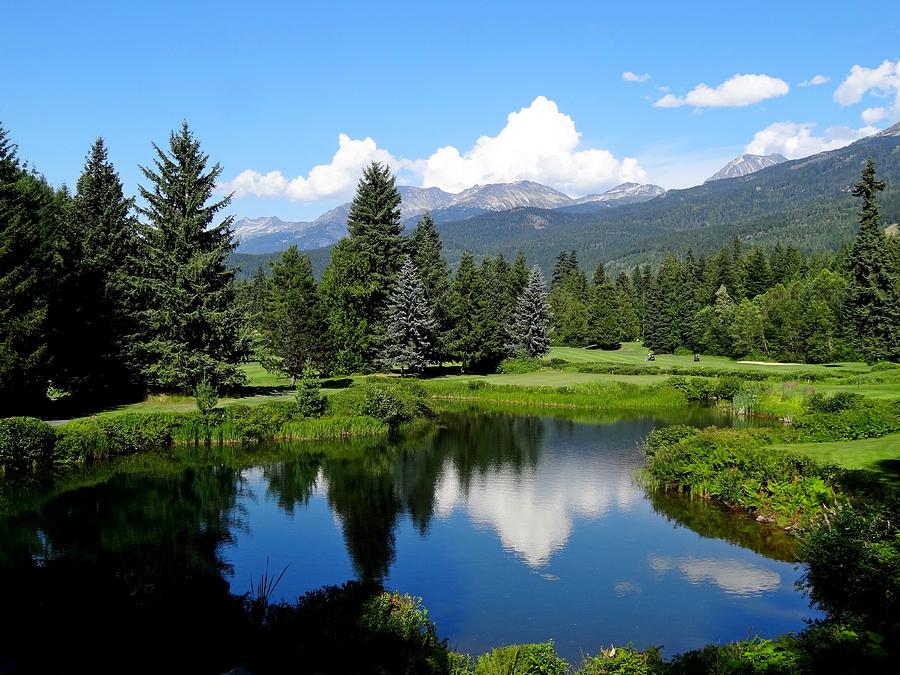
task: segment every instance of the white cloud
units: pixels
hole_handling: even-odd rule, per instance
[[[802,82],[800,82],[798,86],[803,87],[813,86],[817,86],[825,84],[830,81],[829,77],[822,75],[816,75],[811,78]]]
[[[762,74],[737,74],[714,88],[702,83],[682,97],[668,94],[655,102],[654,107],[668,108],[684,106],[703,107],[743,107],[757,103],[767,99],[782,96],[789,92],[789,85],[782,79]]]
[[[456,192],[476,184],[534,180],[570,194],[583,194],[626,181],[643,182],[647,176],[635,158],[616,159],[608,150],[592,148],[577,150],[581,137],[571,117],[561,112],[554,101],[540,95],[528,106],[508,115],[506,126],[495,136],[481,136],[472,148],[463,153],[453,146],[441,147],[424,162],[423,183],[425,187],[435,186],[451,192]]]
[[[629,82],[644,82],[650,79],[650,75],[646,73],[640,74],[635,73],[631,71],[624,71],[622,74],[622,80]]]
[[[887,98],[894,97],[891,106],[868,108],[862,112],[862,118],[867,124],[888,117],[892,120],[900,119],[900,60],[893,62],[885,59],[877,68],[869,68],[857,65],[852,66],[850,73],[834,92],[834,100],[842,106],[849,106],[860,102],[866,94],[870,93]]]
[[[222,190],[234,192],[236,197],[254,196],[259,197],[281,197],[298,202],[310,202],[349,194],[354,187],[364,167],[374,161],[386,163],[394,169],[403,166],[403,161],[395,159],[388,151],[377,147],[375,141],[368,137],[363,140],[355,140],[342,133],[339,137],[338,148],[330,163],[313,167],[306,177],[300,175],[290,180],[277,170],[265,174],[249,169],[237,175],[233,180],[222,185]]]
[[[753,139],[745,148],[746,153],[764,155],[776,152],[790,159],[805,157],[820,152],[843,147],[854,141],[877,132],[876,128],[870,126],[854,129],[842,126],[835,126],[827,128],[822,136],[813,135],[814,123],[798,123],[790,121],[775,122],[754,135]]]
[[[506,126],[495,136],[481,136],[472,148],[462,153],[453,146],[442,146],[426,159],[413,160],[396,157],[369,138],[354,140],[343,134],[339,134],[339,146],[330,163],[316,166],[307,175],[289,179],[278,170],[263,174],[249,168],[221,186],[224,191],[233,191],[236,197],[279,197],[302,202],[350,196],[364,167],[373,161],[386,162],[394,171],[403,170],[424,187],[438,187],[450,192],[458,192],[476,184],[497,183],[531,180],[548,185],[571,195],[581,195],[627,181],[642,182],[647,178],[637,159],[626,157],[618,160],[609,150],[593,148],[578,149],[581,135],[571,117],[559,111],[556,103],[540,95],[530,105],[508,115]]]

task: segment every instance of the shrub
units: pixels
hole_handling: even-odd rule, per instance
[[[799,553],[809,564],[802,581],[812,600],[834,617],[845,620],[862,620],[865,624],[878,628],[886,627],[900,616],[900,502],[895,500],[887,503],[875,502],[871,505],[858,508],[846,507],[821,526],[805,534],[801,541]]]
[[[333,407],[338,414],[365,415],[386,423],[391,428],[395,429],[402,423],[431,414],[431,410],[427,403],[428,393],[421,384],[413,380],[400,380],[392,378],[368,378],[335,395],[332,399]]]
[[[666,672],[679,674],[706,673],[734,673],[784,675],[792,675],[799,672],[807,672],[801,647],[793,636],[789,634],[773,640],[756,639],[722,645],[710,645],[676,657],[669,665]]]
[[[699,431],[694,427],[686,425],[670,425],[652,430],[646,442],[645,447],[648,456],[652,456],[658,450],[678,443],[687,438],[695,437]]]
[[[215,408],[218,403],[218,395],[215,388],[205,379],[195,386],[194,395],[198,409],[201,414],[206,415]]]
[[[303,371],[297,390],[296,398],[298,410],[300,415],[305,418],[322,416],[327,411],[328,405],[328,400],[320,393],[320,387],[319,374],[311,368],[307,367]]]
[[[475,675],[566,675],[569,671],[568,663],[556,655],[552,641],[545,643],[518,645],[497,648],[478,658],[475,669]]]
[[[566,360],[561,358],[556,357],[549,359],[549,365],[552,369],[556,370],[560,370],[570,363]]]
[[[877,372],[891,370],[895,369],[900,368],[900,364],[886,361],[878,362],[871,366],[871,372]]]
[[[712,389],[714,397],[720,400],[732,400],[736,394],[740,392],[744,385],[742,378],[732,375],[726,375],[716,379]]]
[[[575,675],[652,675],[665,672],[665,664],[658,649],[651,647],[644,651],[639,651],[630,645],[623,647],[612,647],[608,650],[602,650],[597,656],[587,658]]]
[[[817,395],[811,396],[807,405],[807,411],[796,419],[793,426],[804,433],[808,439],[823,441],[852,440],[868,438],[877,438],[900,430],[900,403],[893,401],[884,401],[863,397],[857,394],[840,393],[828,398]]]
[[[13,417],[0,419],[0,467],[9,469],[26,468],[37,464],[51,461],[53,452],[55,436],[53,428],[45,422],[39,419],[31,417]]]
[[[186,415],[163,413],[132,413],[113,417],[81,419],[71,421],[57,428],[55,454],[58,459],[70,461],[83,461],[122,455],[145,451],[166,446],[172,442],[174,431]]]
[[[539,371],[542,367],[541,359],[524,356],[518,356],[516,357],[502,361],[497,368],[497,372],[503,374],[521,374]]]
[[[482,380],[467,380],[466,385],[467,389],[471,391],[475,391],[487,388],[487,383]]]

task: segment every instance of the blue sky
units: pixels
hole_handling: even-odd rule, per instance
[[[187,118],[236,195],[232,211],[239,216],[277,215],[286,219],[312,218],[348,197],[361,164],[374,158],[392,162],[403,182],[458,190],[474,183],[532,178],[572,194],[600,191],[629,178],[678,188],[697,183],[744,150],[802,156],[849,141],[900,120],[900,8],[889,3],[712,3],[482,2],[442,3],[228,3],[15,3],[4,6],[0,118],[25,157],[53,183],[75,183],[91,140],[102,134],[129,192],[141,181],[138,164],[151,161],[151,141],[164,144],[169,132]],[[827,82],[802,86],[817,75]],[[346,137],[338,157],[340,133]]]

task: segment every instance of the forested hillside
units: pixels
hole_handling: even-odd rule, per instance
[[[463,250],[471,250],[477,255],[502,253],[510,258],[520,249],[547,270],[560,249],[576,250],[588,269],[602,261],[612,270],[631,268],[634,264],[659,260],[666,249],[682,254],[691,246],[697,254],[709,254],[730,243],[736,234],[747,246],[789,243],[808,253],[819,248],[836,249],[850,240],[854,234],[858,204],[849,193],[867,159],[874,159],[887,187],[881,198],[885,223],[897,223],[900,213],[900,124],[879,135],[863,139],[844,148],[780,164],[743,177],[717,181],[683,190],[673,190],[652,201],[589,214],[567,213],[541,209],[526,209],[486,214],[462,221],[438,225],[451,258],[457,258]]]

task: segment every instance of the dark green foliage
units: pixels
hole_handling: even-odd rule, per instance
[[[455,278],[452,293],[452,306],[453,328],[448,339],[452,354],[462,362],[464,370],[471,372],[493,372],[507,354],[509,339],[507,332],[511,309],[508,291],[509,285],[503,268],[490,259],[485,259],[480,269],[476,269],[474,259],[471,255],[465,254],[462,259]]]
[[[574,250],[569,252],[564,251],[559,254],[554,269],[548,301],[551,309],[552,336],[555,343],[576,346],[585,346],[588,342],[588,313],[587,304],[588,288],[586,276],[579,266],[577,254]]]
[[[603,349],[618,349],[624,333],[630,332],[622,324],[620,317],[627,299],[613,285],[605,281],[605,275],[602,282],[596,283],[599,275],[595,274],[595,282],[590,289],[588,296],[587,342]]]
[[[547,354],[550,348],[549,329],[549,310],[543,277],[539,267],[534,266],[530,273],[527,285],[518,298],[516,309],[509,329],[510,339],[510,353],[534,358]]]
[[[51,461],[55,438],[53,428],[44,421],[30,417],[12,417],[0,419],[0,471],[4,470],[28,468],[36,464],[46,464]]]
[[[333,248],[331,260],[323,275],[320,291],[332,352],[331,371],[337,374],[349,374],[363,371],[368,367],[369,359],[374,352],[372,302],[377,289],[374,277],[369,274],[369,262],[358,242],[352,239],[343,239]]]
[[[647,287],[643,325],[643,335],[644,343],[652,352],[672,353],[684,342],[685,291],[686,287],[681,266],[673,255],[668,254],[664,258],[656,275]]]
[[[197,406],[198,411],[203,415],[207,415],[215,408],[218,403],[218,394],[214,386],[207,381],[204,380],[197,384],[194,390],[194,396]]]
[[[886,360],[897,361],[900,357],[900,296],[897,285],[899,281],[893,277],[876,197],[885,187],[885,183],[875,178],[875,163],[870,159],[862,173],[862,179],[853,186],[853,196],[862,198],[862,209],[859,215],[859,231],[850,252],[850,283],[847,301],[847,314],[854,328],[854,338],[856,349],[870,361]]]
[[[566,675],[569,671],[569,666],[567,662],[556,655],[552,641],[545,643],[517,645],[497,648],[479,657],[474,668],[475,675]]]
[[[395,179],[386,165],[374,162],[365,168],[357,186],[355,195],[350,206],[347,225],[351,240],[357,243],[360,251],[366,260],[373,287],[371,322],[385,306],[396,275],[400,267],[404,244],[400,219],[400,195],[395,186]]]
[[[174,432],[186,418],[191,418],[195,414],[130,414],[112,417],[78,419],[67,423],[57,428],[54,455],[56,461],[80,462],[113,457],[151,450],[169,445],[172,441]]]
[[[319,417],[326,413],[328,406],[328,399],[323,396],[320,390],[321,385],[318,373],[311,366],[307,366],[303,371],[297,389],[296,399],[298,409],[301,416],[306,418],[311,417]]]
[[[295,245],[291,246],[278,261],[272,264],[272,274],[266,285],[267,291],[264,304],[258,321],[261,331],[263,352],[261,362],[268,371],[285,373],[294,380],[309,363],[324,368],[328,359],[327,341],[325,337],[325,322],[309,258],[300,254]]]
[[[860,620],[873,629],[894,632],[893,640],[900,639],[896,623],[900,612],[900,504],[897,500],[843,508],[819,527],[806,534],[801,541],[800,554],[808,564],[803,583],[812,600],[833,617],[843,620]]]
[[[103,139],[98,137],[89,152],[73,198],[63,197],[58,201],[59,227],[55,245],[59,262],[58,278],[48,311],[49,335],[54,385],[81,399],[110,400],[134,388],[141,378],[130,366],[126,357],[126,342],[134,327],[130,325],[127,290],[128,273],[138,246],[135,221],[132,215],[133,199],[125,197],[121,181],[111,163]]]
[[[807,411],[795,420],[793,426],[800,430],[812,440],[830,441],[835,440],[854,440],[868,438],[876,438],[900,430],[900,401],[885,401],[854,396],[849,394],[835,394],[831,399],[814,396],[807,404]]]
[[[295,605],[277,604],[268,605],[255,635],[256,641],[247,665],[251,672],[265,673],[299,669],[305,672],[334,673],[403,673],[428,675],[449,672],[449,656],[445,641],[439,639],[435,628],[422,608],[419,600],[406,595],[384,591],[377,583],[354,581],[340,586],[327,587],[304,594]]]
[[[773,432],[766,430],[722,430],[710,428],[697,432],[654,430],[648,440],[648,471],[654,482],[662,488],[689,491],[699,497],[711,497],[726,505],[757,513],[783,524],[805,524],[822,517],[823,511],[835,506],[837,495],[835,486],[838,476],[835,470],[820,466],[810,459],[792,452],[764,447],[773,442]]]
[[[405,371],[422,372],[430,360],[434,356],[438,330],[422,284],[411,259],[405,255],[386,313],[382,352],[382,361],[388,368],[399,367],[402,375]]]
[[[428,393],[418,381],[409,379],[374,377],[358,381],[348,388],[331,397],[331,413],[339,415],[366,415],[394,427],[417,418],[430,416],[432,412],[428,402]]]
[[[25,170],[17,158],[15,145],[10,142],[4,129],[0,125],[0,405],[5,413],[33,410],[44,403],[49,373],[47,335],[47,315],[48,299],[52,291],[54,268],[51,244],[57,224],[53,191],[42,178]]]
[[[179,131],[171,133],[168,154],[154,144],[154,168],[141,168],[151,187],[140,187],[146,205],[138,210],[147,220],[142,226],[136,271],[132,279],[130,296],[138,332],[131,340],[131,358],[140,368],[149,388],[155,391],[191,391],[203,378],[225,391],[243,383],[244,377],[237,364],[241,357],[240,320],[234,301],[233,272],[226,267],[226,258],[235,246],[231,237],[232,216],[213,224],[217,214],[229,204],[230,196],[218,201],[211,201],[222,168],[217,164],[208,169],[208,156],[201,151],[199,143],[185,122]]]
[[[447,263],[443,256],[442,242],[430,214],[426,213],[417,224],[407,243],[410,255],[422,284],[427,305],[431,308],[436,327],[435,342],[432,356],[435,361],[446,360],[449,356],[447,337],[451,329],[451,281]]]
[[[596,656],[586,658],[581,667],[577,672],[577,675],[653,675],[667,671],[659,649],[651,647],[644,651],[640,651],[629,645],[621,647],[612,647],[608,650],[603,650]]]

